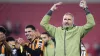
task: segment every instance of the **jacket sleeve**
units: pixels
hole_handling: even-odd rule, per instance
[[[45,15],[40,23],[41,26],[52,36],[54,36],[56,31],[56,27],[50,24],[49,25],[50,15]]]
[[[47,55],[46,46],[45,48],[43,54],[43,56],[49,56]]]
[[[86,24],[82,26],[82,29],[83,35],[87,34],[93,27],[94,25],[95,27],[95,23],[93,15],[90,13],[86,15],[87,23]]]

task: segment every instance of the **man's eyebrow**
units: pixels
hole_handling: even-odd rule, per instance
[[[32,32],[30,31],[24,31],[27,32]]]

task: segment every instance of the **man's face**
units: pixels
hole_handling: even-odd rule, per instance
[[[8,45],[12,48],[12,46],[15,46],[15,41],[8,41]]]
[[[41,38],[43,39],[45,43],[51,38],[49,37],[45,34],[41,34]]]
[[[27,38],[28,39],[35,39],[36,38],[35,34],[35,30],[32,30],[32,28],[26,28],[25,31],[25,35]]]
[[[0,32],[0,42],[5,39],[5,34],[2,32]]]
[[[74,23],[74,18],[70,15],[64,15],[63,18],[63,22],[62,23],[64,27],[69,27],[73,25]]]

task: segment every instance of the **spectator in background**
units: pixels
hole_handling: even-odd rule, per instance
[[[2,26],[0,26],[0,56],[11,56],[11,49],[9,45],[7,44],[6,39],[6,29]]]
[[[91,54],[93,54],[93,56],[100,56],[100,43],[94,43],[93,47],[94,51],[95,52]]]
[[[88,56],[88,54],[86,48],[82,42],[81,40],[81,56]]]
[[[16,48],[16,44],[17,46],[15,39],[12,37],[7,37],[6,40],[8,45],[10,46],[11,50],[11,56],[23,56],[22,52],[21,54],[21,49],[20,48]]]
[[[41,34],[41,38],[44,40],[45,44],[44,52],[44,56],[55,56],[55,51],[56,45],[55,47],[56,44],[54,40],[55,39],[51,39],[53,38],[46,32],[44,32]]]

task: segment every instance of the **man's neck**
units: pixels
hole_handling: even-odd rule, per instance
[[[36,39],[34,38],[28,40],[31,42],[32,42]]]

